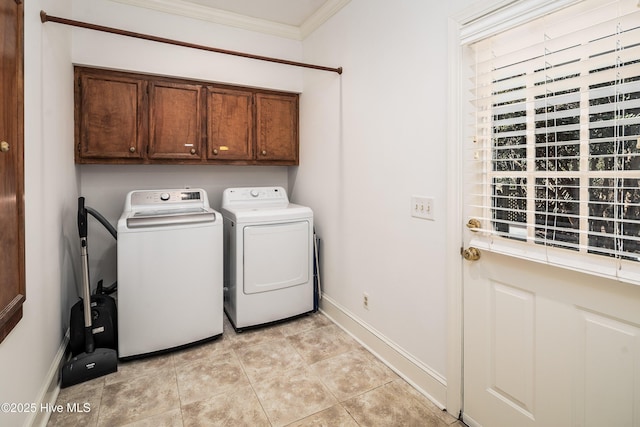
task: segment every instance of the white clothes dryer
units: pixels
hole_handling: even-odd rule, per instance
[[[224,306],[226,314],[236,330],[266,324],[314,311],[313,250],[313,211],[308,207],[290,203],[286,191],[281,187],[246,187],[226,189],[223,193],[221,209],[224,221]]]
[[[119,358],[131,358],[171,350],[218,337],[223,333],[223,222],[221,214],[210,208],[206,192],[201,189],[179,189],[175,190],[142,190],[129,192],[126,197],[124,210],[118,222],[117,258],[118,266],[118,319],[119,329],[118,342]]]

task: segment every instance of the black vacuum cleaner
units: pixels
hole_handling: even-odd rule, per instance
[[[85,351],[71,358],[63,367],[61,373],[61,388],[67,387],[97,378],[117,371],[118,358],[116,350],[111,348],[96,348],[94,339],[92,321],[91,297],[87,242],[87,224],[86,211],[84,207],[84,198],[79,198],[78,226],[81,244],[81,248],[83,283],[83,306],[85,346]]]
[[[117,306],[115,300],[108,295],[116,291],[117,282],[108,288],[103,286],[103,281],[99,279],[95,293],[91,295],[91,317],[92,321],[94,345],[100,348],[109,348],[118,350]],[[69,347],[73,358],[85,351],[84,301],[82,297],[71,309],[69,328],[70,334]],[[113,236],[117,241],[117,234],[115,229],[101,214],[84,204],[84,197],[79,197],[78,202],[78,221],[80,233],[84,233],[85,224],[88,224],[88,214],[94,216]],[[88,235],[86,246],[88,259]],[[89,272],[88,277],[92,279]]]

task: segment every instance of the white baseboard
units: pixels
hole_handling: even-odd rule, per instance
[[[38,397],[37,403],[38,407],[49,405],[54,405],[57,399],[60,390],[59,381],[59,374],[65,359],[66,350],[70,337],[68,329],[52,362]],[[26,419],[25,426],[38,427],[46,427],[50,416],[52,412],[46,411],[35,411]]]
[[[463,416],[463,421],[467,426],[472,427],[482,427],[482,425],[478,423],[473,419],[469,417],[466,415]]]
[[[447,395],[447,385],[445,379],[427,366],[417,360],[399,346],[352,314],[329,297],[323,295],[320,304],[320,310],[330,319],[355,339],[426,397],[441,409],[446,409]],[[458,414],[452,414],[455,418]]]

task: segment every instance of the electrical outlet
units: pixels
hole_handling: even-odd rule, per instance
[[[363,293],[363,306],[365,309],[369,309],[369,296],[367,292]]]
[[[415,196],[411,196],[411,216],[414,217],[423,219],[434,220],[434,199],[429,197]]]

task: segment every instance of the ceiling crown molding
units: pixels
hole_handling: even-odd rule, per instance
[[[329,0],[323,5],[299,27],[275,22],[208,7],[181,0],[110,0],[116,2],[136,6],[215,23],[297,40],[302,40],[316,29],[347,4],[351,0]]]
[[[352,0],[328,0],[312,15],[304,22],[303,22],[299,28],[300,34],[301,35],[300,40],[303,40],[330,18],[348,4]]]

